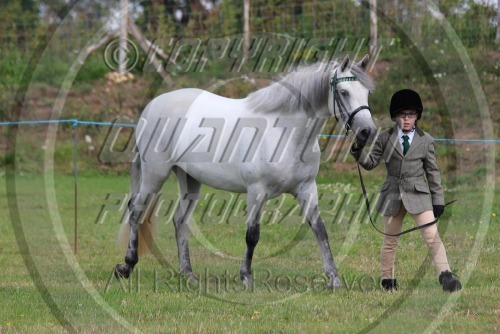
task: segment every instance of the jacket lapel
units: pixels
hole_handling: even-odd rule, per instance
[[[397,125],[393,127],[392,132],[389,139],[390,145],[392,145],[392,150],[397,152],[401,155],[399,156],[404,156],[402,150],[401,144],[398,137],[398,130]]]

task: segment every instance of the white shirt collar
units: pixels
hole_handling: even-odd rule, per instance
[[[402,146],[403,140],[402,136],[405,135],[407,135],[409,138],[409,143],[411,144],[412,141],[415,133],[415,129],[407,133],[404,133],[398,125],[398,137],[401,144]]]

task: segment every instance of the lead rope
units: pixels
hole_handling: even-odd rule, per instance
[[[436,219],[431,222],[418,226],[409,229],[396,234],[392,234],[386,233],[378,229],[374,223],[371,217],[371,212],[370,205],[367,194],[364,182],[363,180],[359,163],[357,163],[357,167],[364,199],[365,199],[365,202],[367,210],[367,214],[372,225],[375,230],[384,235],[389,236],[400,236],[411,232],[417,230],[422,229],[437,223],[438,219],[437,217]],[[444,205],[445,207],[457,201],[455,200],[451,200],[453,201],[448,202]]]

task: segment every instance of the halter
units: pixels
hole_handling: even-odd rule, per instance
[[[371,111],[367,105],[363,105],[357,108],[350,114],[348,113],[344,104],[341,99],[337,88],[337,84],[341,82],[352,81],[358,81],[358,78],[354,76],[337,78],[337,70],[334,75],[330,80],[330,84],[333,95],[333,109],[334,115],[338,123],[339,120],[335,111],[335,105],[337,105],[339,112],[341,118],[345,125],[346,135],[348,134],[352,126],[352,123],[356,114],[360,111],[364,109]]]

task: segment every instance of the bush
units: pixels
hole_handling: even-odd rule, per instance
[[[102,57],[102,54],[96,51],[89,57],[86,60],[76,76],[75,83],[90,83],[96,80],[102,79],[105,77],[106,73],[110,71],[106,65]]]

